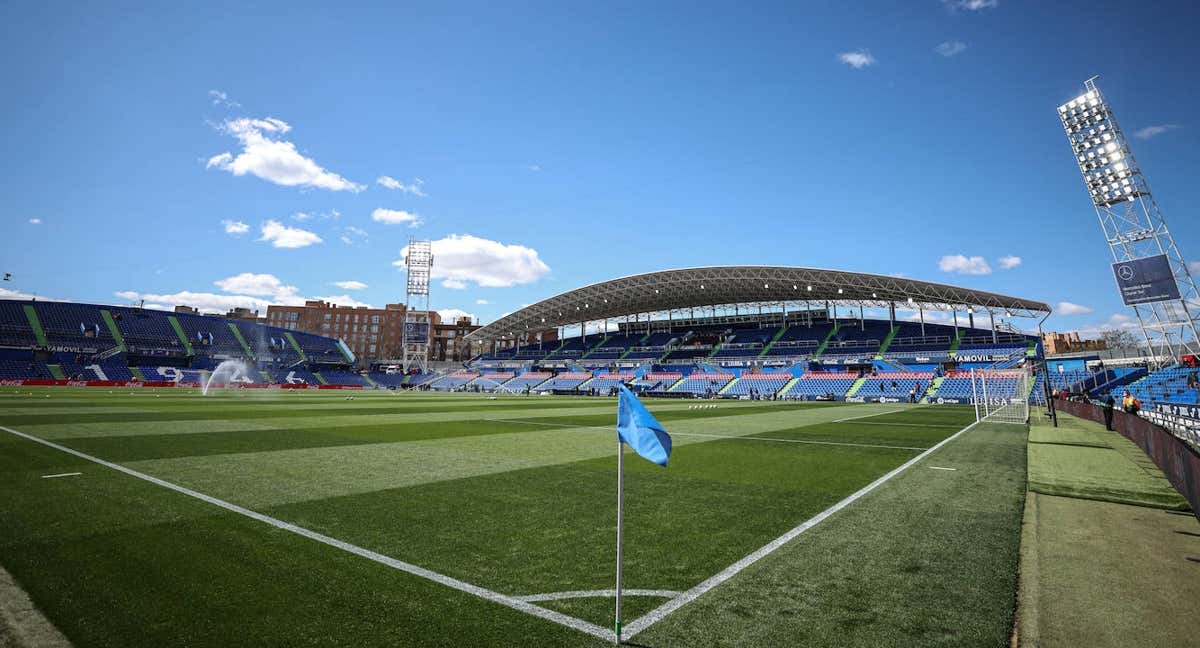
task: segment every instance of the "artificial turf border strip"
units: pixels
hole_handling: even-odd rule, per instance
[[[612,640],[612,631],[583,620],[490,590],[414,565],[401,561],[230,503],[134,470],[1,425],[0,430],[20,437],[174,491],[281,529],[345,551],[387,566],[505,606],[579,631],[604,640]]]
[[[979,424],[977,421],[965,427],[825,510],[794,528],[701,583],[640,618],[636,619],[625,627],[624,637],[630,639],[678,609],[733,577],[743,570],[782,547],[803,533],[901,473]]]

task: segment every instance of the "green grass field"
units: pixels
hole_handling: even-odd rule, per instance
[[[0,391],[0,561],[53,623],[77,646],[246,645],[603,645],[612,623],[616,483],[615,400],[422,394],[248,391],[204,397],[189,390],[22,389]],[[1005,645],[1011,624],[1025,468],[1025,428],[1011,425],[977,425],[789,542],[780,542],[743,570],[738,562],[963,429],[975,419],[969,407],[723,402],[713,409],[692,409],[684,400],[647,402],[675,440],[671,464],[666,470],[634,457],[626,461],[626,588],[625,623],[639,645]]]

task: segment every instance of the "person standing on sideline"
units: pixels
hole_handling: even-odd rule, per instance
[[[1105,397],[1102,403],[1103,414],[1106,428],[1109,432],[1113,430],[1112,424],[1114,415],[1115,401],[1110,391]]]

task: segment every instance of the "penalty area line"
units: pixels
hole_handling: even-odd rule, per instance
[[[613,631],[574,617],[542,607],[516,597],[509,596],[368,550],[322,534],[245,508],[237,505],[87,454],[53,442],[0,425],[0,430],[25,439],[60,451],[205,502],[229,511],[353,554],[412,575],[444,585],[451,588],[579,631],[607,641],[614,639]]]
[[[785,545],[800,535],[898,475],[977,425],[977,421],[967,426],[916,456],[825,510],[794,528],[713,576],[625,626],[624,638],[631,638],[653,625],[681,607],[730,579],[742,571]]]

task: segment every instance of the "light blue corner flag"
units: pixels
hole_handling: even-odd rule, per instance
[[[672,447],[671,438],[659,423],[632,392],[622,384],[619,389],[618,424],[617,429],[619,438],[642,457],[661,466],[666,466]]]

